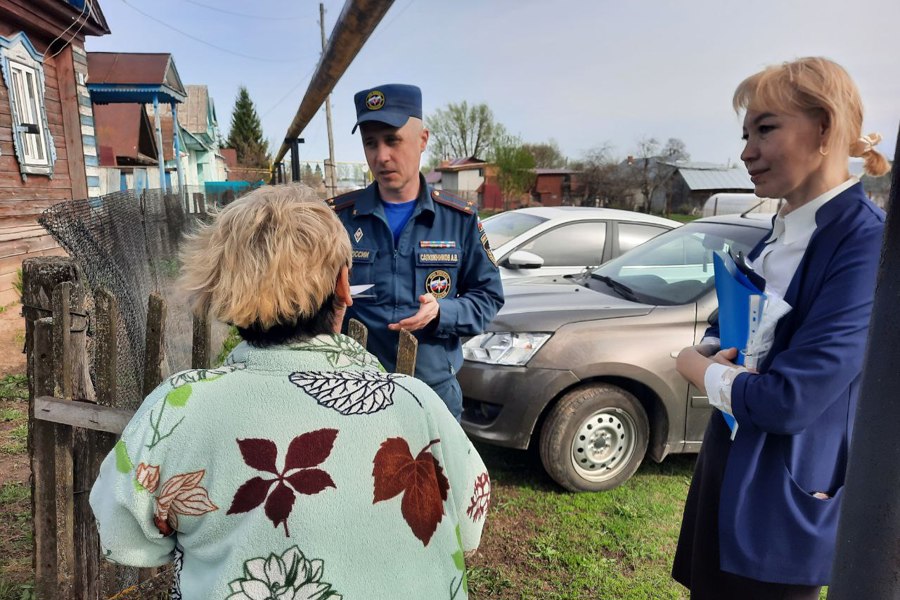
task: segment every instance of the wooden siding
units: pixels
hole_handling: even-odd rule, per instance
[[[52,177],[30,174],[23,181],[14,147],[8,90],[0,79],[0,305],[5,305],[17,299],[17,292],[12,288],[22,261],[26,257],[66,254],[37,222],[37,217],[49,206],[65,200],[87,197],[88,190],[85,171],[81,116],[77,102],[77,90],[72,48],[68,47],[55,57],[47,57],[43,64],[45,81],[44,98],[48,123],[57,155]],[[44,48],[48,40],[34,39],[31,32],[25,31],[36,48]]]

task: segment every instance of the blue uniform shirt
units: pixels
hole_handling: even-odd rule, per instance
[[[420,194],[411,218],[402,230],[395,245],[375,182],[364,189],[339,196],[329,201],[349,234],[353,251],[351,285],[373,284],[372,297],[355,299],[346,316],[360,321],[368,328],[368,348],[390,372],[395,369],[399,334],[386,326],[413,315],[419,310],[419,296],[429,292],[439,300],[440,315],[424,329],[414,332],[419,342],[415,376],[436,388],[453,378],[462,364],[460,337],[481,334],[503,304],[503,292],[499,273],[485,235],[478,220],[474,204],[442,191],[431,189],[420,175]]]

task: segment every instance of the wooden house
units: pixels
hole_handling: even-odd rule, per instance
[[[51,204],[70,199],[86,198],[99,192],[99,172],[92,110],[86,85],[88,68],[84,44],[86,35],[101,36],[110,32],[97,0],[0,0],[0,154],[0,305],[5,305],[19,298],[14,288],[21,262],[26,257],[63,252],[35,219]]]
[[[180,129],[172,125],[178,118],[177,105],[185,102],[187,94],[170,53],[138,53],[92,52],[87,55],[90,77],[88,90],[95,109],[109,115],[116,113],[128,118],[127,133],[106,130],[98,133],[98,144],[104,148],[103,180],[104,191],[109,192],[147,187],[161,189],[184,189],[184,172],[181,161],[174,161],[184,147]],[[135,109],[116,109],[108,112],[103,106],[135,105],[147,111],[147,118],[151,119],[155,146],[155,161],[142,150],[137,150],[142,141],[140,136],[145,126],[144,117]],[[116,152],[127,147],[134,148],[125,153],[125,162],[119,162]],[[105,148],[113,148],[114,163],[106,159],[110,153]],[[136,158],[138,153],[143,156],[137,166],[130,158]]]
[[[580,196],[581,190],[579,179],[580,172],[571,169],[561,168],[534,168],[535,180],[530,192],[532,201],[538,203],[542,206],[557,206],[574,204],[574,200]]]

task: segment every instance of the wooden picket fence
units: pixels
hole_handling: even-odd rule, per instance
[[[115,297],[105,290],[93,291],[93,308],[90,314],[85,307],[88,296],[85,282],[75,262],[67,257],[27,259],[23,265],[23,308],[26,324],[26,345],[29,392],[28,446],[31,466],[35,591],[36,599],[130,599],[167,597],[172,577],[171,566],[158,569],[138,569],[113,565],[102,558],[96,526],[87,498],[102,461],[112,448],[137,407],[122,407],[117,396],[117,331],[121,318]],[[148,305],[142,392],[144,397],[163,380],[166,303],[160,295],[151,294]],[[208,368],[218,349],[211,348],[211,323],[205,319],[194,318],[191,368]],[[401,331],[397,373],[414,374],[417,345],[415,336]],[[360,322],[350,321],[348,334],[365,347],[368,332]],[[90,318],[92,353],[88,351],[88,322]]]

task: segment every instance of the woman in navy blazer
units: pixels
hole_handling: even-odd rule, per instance
[[[860,183],[848,173],[849,156],[863,156],[867,174],[882,175],[890,168],[885,158],[874,149],[881,136],[862,136],[862,104],[853,81],[840,66],[823,58],[806,58],[765,69],[740,83],[733,98],[736,111],[745,111],[742,156],[759,197],[785,198],[785,205],[773,221],[773,228],[748,255],[753,268],[766,278],[767,308],[783,315],[774,322],[768,351],[755,357],[755,370],[734,365],[738,349],[718,347],[718,327],[710,327],[700,345],[684,349],[677,358],[678,372],[707,394],[714,407],[689,491],[672,576],[691,590],[691,600],[758,598],[818,599],[820,586],[828,584],[853,421],[855,413],[884,224],[884,212],[869,201]],[[721,412],[732,414],[738,425],[733,441]]]

